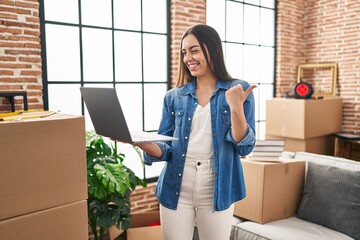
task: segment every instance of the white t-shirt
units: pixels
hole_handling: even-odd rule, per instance
[[[203,107],[198,104],[198,105],[193,116],[192,124],[190,133],[188,149],[187,154],[187,158],[198,160],[207,160],[213,158],[213,154],[212,133],[211,118],[210,103],[209,103]]]

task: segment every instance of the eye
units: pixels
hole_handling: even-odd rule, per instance
[[[193,55],[194,54],[198,52],[199,51],[196,49],[191,51]]]

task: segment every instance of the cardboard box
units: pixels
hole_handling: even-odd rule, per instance
[[[242,161],[244,173],[247,194],[246,198],[235,203],[234,215],[256,222],[261,224],[293,216],[296,212],[302,195],[305,173],[305,161],[281,162],[271,162],[249,161],[244,159]]]
[[[297,99],[275,98],[267,100],[266,105],[266,134],[276,136],[299,139],[304,139],[322,136],[342,131],[341,130],[342,124],[342,98],[331,97],[318,100],[312,99]]]
[[[286,138],[282,137],[267,135],[266,134],[266,139],[281,139],[285,140],[284,151],[297,152],[306,152],[327,155],[333,155],[334,153],[334,137],[330,135],[327,135],[318,137],[303,139]]]
[[[62,114],[57,114],[44,118],[31,119],[15,122],[0,122],[0,220],[5,219],[62,205],[87,199],[86,151],[85,134],[85,124],[83,116],[77,116]]]
[[[148,225],[160,221],[160,215],[158,211],[152,211],[148,212],[132,214],[131,226],[126,232],[127,240],[163,240],[162,232],[161,230],[161,226],[150,226]],[[112,240],[123,234],[123,231],[118,229],[114,226],[109,229],[110,237]]]
[[[87,204],[86,200],[70,204],[20,216],[0,221],[0,233],[1,239],[12,240],[18,240],[22,239],[31,240],[87,240],[88,238],[87,209]]]

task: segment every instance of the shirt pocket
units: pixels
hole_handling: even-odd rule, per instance
[[[231,121],[230,108],[228,105],[224,105],[221,107],[222,119],[223,123],[227,125],[231,125]]]
[[[184,116],[184,110],[182,109],[178,109],[180,110],[175,110],[175,125],[177,126],[181,126],[182,122],[183,114]]]

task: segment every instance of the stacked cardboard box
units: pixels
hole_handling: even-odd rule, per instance
[[[342,119],[342,99],[335,97],[329,97],[321,99],[296,99],[276,98],[267,100],[266,107],[266,139],[284,139],[285,143],[284,151],[301,151],[322,154],[333,154],[331,134],[336,133],[341,131]]]
[[[290,217],[295,214],[302,195],[302,191],[304,182],[305,170],[305,161],[287,162],[288,161],[277,162],[273,162],[253,161],[244,159],[242,162],[247,193],[246,198],[235,203],[234,214],[236,216],[256,222],[261,224],[273,221]]]
[[[136,213],[132,214],[131,219],[131,223],[130,227],[126,232],[126,233],[122,230],[117,229],[115,226],[112,226],[109,231],[110,235],[110,239],[117,239],[120,235],[124,236],[125,234],[127,240],[163,240],[162,232],[161,230],[161,226],[159,225],[160,221],[160,216],[159,211],[149,211],[151,212]]]
[[[87,216],[87,188],[86,165],[85,134],[85,126],[84,117],[62,114],[57,114],[43,118],[36,118],[13,122],[7,121],[0,122],[0,226],[1,238],[9,240],[22,239],[34,240],[51,239],[83,240],[88,239]]]

